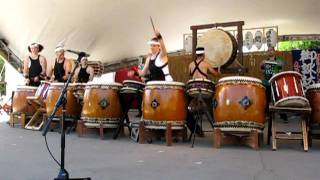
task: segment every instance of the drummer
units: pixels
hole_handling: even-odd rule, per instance
[[[82,83],[86,83],[93,80],[94,73],[94,69],[90,66],[88,65],[88,61],[87,57],[83,57],[80,62],[80,66],[76,69],[74,77],[75,82]]]
[[[45,57],[39,54],[43,49],[43,45],[37,43],[33,43],[28,46],[28,50],[30,53],[30,55],[24,59],[23,73],[26,81],[26,84],[32,86],[38,86],[40,85],[40,81],[45,79],[46,78],[46,74],[47,62]]]
[[[147,55],[145,65],[142,70],[133,71],[129,71],[128,74],[129,77],[136,76],[145,77],[150,71],[150,75],[149,80],[151,81],[155,80],[166,81],[173,81],[173,80],[169,72],[168,57],[164,41],[160,33],[156,30],[155,33],[155,37],[151,39],[148,43],[150,46],[150,53]]]
[[[48,73],[48,77],[51,77],[50,81],[65,82],[66,82],[68,78],[68,76],[71,72],[72,67],[72,63],[70,59],[65,58],[64,53],[64,47],[60,45],[61,46],[57,46],[55,50],[56,57],[55,61],[54,68],[49,71]]]
[[[262,61],[260,67],[263,74],[263,78],[262,82],[265,87],[266,87],[267,103],[268,104],[270,103],[271,99],[271,87],[269,81],[273,75],[277,74],[278,73],[283,69],[284,61],[276,56],[274,47],[269,47],[268,50],[268,56],[269,56],[267,60]],[[280,118],[281,118],[286,122],[287,122],[287,118],[286,114],[280,114]]]
[[[216,70],[210,65],[205,57],[205,51],[204,47],[199,47],[197,48],[196,49],[196,59],[192,62],[189,65],[189,73],[192,78],[199,78],[208,79],[208,71],[212,74],[216,76],[220,74],[220,72]]]

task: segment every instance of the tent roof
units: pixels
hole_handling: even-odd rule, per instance
[[[153,17],[157,28],[161,31],[166,41],[167,47],[170,51],[182,49],[183,45],[183,34],[190,33],[190,25],[230,21],[244,20],[247,28],[253,27],[279,25],[279,34],[319,33],[320,0],[271,0],[267,1],[255,0],[226,0],[222,1],[212,0],[199,0],[195,1],[189,0],[124,0],[118,1],[112,0],[22,0],[0,0],[1,8],[0,25],[0,35],[9,41],[10,47],[20,58],[27,54],[27,45],[33,42],[41,42],[45,47],[43,54],[49,58],[54,57],[54,47],[64,39],[66,48],[88,51],[92,55],[91,59],[100,60],[104,62],[114,61],[147,53],[148,49],[146,41],[153,36],[149,16]]]

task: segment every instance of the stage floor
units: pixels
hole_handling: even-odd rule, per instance
[[[312,180],[318,180],[320,176],[319,166],[320,158],[320,141],[314,141],[313,147],[308,152],[304,152],[300,142],[298,141],[278,141],[278,151],[272,151],[270,146],[265,145],[260,150],[256,151],[244,146],[224,146],[220,149],[213,148],[212,137],[212,133],[205,133],[204,139],[197,137],[194,148],[190,148],[190,142],[182,142],[174,143],[172,147],[167,147],[163,141],[155,141],[151,144],[139,144],[130,139],[128,136],[121,136],[116,140],[111,139],[111,134],[105,134],[105,140],[100,140],[98,133],[94,134],[90,134],[79,138],[74,132],[66,136],[66,168],[72,177],[90,177],[95,180],[140,180],[144,179],[161,180],[171,180],[175,179],[186,180],[193,180],[197,179],[202,180],[251,180],[269,180],[273,179],[280,180],[299,180],[303,179]],[[44,139],[38,131],[33,131],[16,128],[10,128],[6,122],[0,122],[0,180],[42,180],[53,179],[58,173],[58,167],[49,155],[45,147]],[[48,135],[48,142],[55,156],[59,158],[60,134],[55,132],[50,132]]]

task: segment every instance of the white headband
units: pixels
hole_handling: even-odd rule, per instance
[[[197,56],[198,55],[203,54],[206,52],[203,50],[200,50],[196,51]]]
[[[35,44],[30,45],[30,49],[31,47],[35,47],[39,48],[39,44],[35,43]]]
[[[151,40],[147,42],[149,43],[147,44],[152,45],[160,45],[160,43],[156,41]]]
[[[57,52],[61,50],[64,50],[64,47],[62,46],[57,46],[55,50],[55,52]]]

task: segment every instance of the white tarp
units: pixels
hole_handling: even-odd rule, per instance
[[[20,58],[27,54],[27,45],[33,42],[41,42],[45,47],[43,54],[51,60],[54,56],[53,50],[57,43],[65,39],[67,48],[87,51],[92,55],[90,59],[99,60],[105,62],[114,61],[147,53],[148,49],[146,42],[153,34],[149,19],[152,16],[158,29],[162,32],[167,44],[167,48],[171,51],[182,49],[183,45],[183,33],[190,33],[190,25],[219,22],[244,20],[247,27],[253,27],[279,25],[279,34],[319,33],[320,0],[272,0],[266,1],[254,0],[159,0],[0,0],[0,36],[8,40],[12,49]]]

